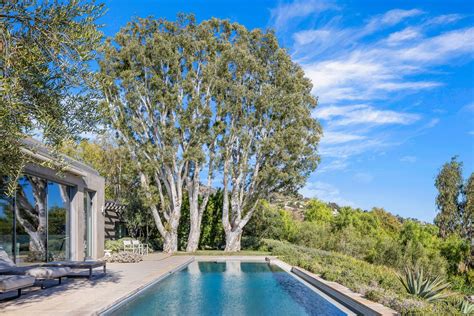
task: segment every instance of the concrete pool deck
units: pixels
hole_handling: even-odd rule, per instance
[[[24,290],[24,294],[19,298],[7,301],[0,301],[0,315],[20,315],[24,316],[33,315],[37,316],[48,315],[67,315],[71,316],[80,315],[93,315],[122,298],[175,269],[192,260],[194,256],[172,256],[160,253],[154,253],[145,257],[143,262],[137,263],[107,263],[107,276],[94,278],[90,280],[84,278],[76,279],[68,279],[61,285],[48,288],[44,290],[34,287]],[[2,294],[0,299],[6,298],[7,294]],[[9,296],[14,296],[17,292],[9,293]]]

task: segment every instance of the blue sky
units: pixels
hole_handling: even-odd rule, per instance
[[[247,28],[274,28],[281,44],[303,68],[314,85],[313,94],[319,97],[319,107],[313,114],[323,125],[325,134],[320,147],[322,162],[300,193],[306,196],[367,209],[374,206],[383,207],[395,214],[432,221],[436,213],[434,179],[441,165],[456,154],[463,161],[466,178],[474,169],[474,5],[469,1],[226,1],[109,0],[105,2],[109,12],[101,19],[106,35],[112,36],[133,17],[153,16],[174,19],[177,12],[194,13],[199,21],[212,17],[225,18],[244,24]]]

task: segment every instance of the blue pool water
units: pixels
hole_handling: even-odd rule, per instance
[[[249,263],[233,261],[215,263],[211,262],[193,262],[186,268],[149,287],[120,306],[116,309],[106,313],[106,315],[132,315],[136,316],[149,315],[267,315],[275,316],[282,315],[286,316],[295,315],[348,315],[343,311],[314,291],[277,266],[264,263]]]

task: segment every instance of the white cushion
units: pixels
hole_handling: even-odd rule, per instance
[[[34,284],[35,280],[35,278],[30,276],[20,275],[7,275],[3,276],[4,275],[0,276],[0,292],[5,292],[13,290],[30,286]]]
[[[26,274],[39,279],[51,279],[65,276],[71,272],[71,269],[67,267],[40,267],[36,268],[30,269],[26,272]]]

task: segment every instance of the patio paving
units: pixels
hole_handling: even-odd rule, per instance
[[[20,315],[24,316],[33,315],[37,316],[44,315],[67,315],[71,316],[80,315],[92,315],[105,308],[121,298],[141,288],[145,285],[177,268],[193,258],[192,256],[171,256],[160,253],[154,253],[145,257],[141,263],[107,263],[107,276],[90,279],[68,279],[61,285],[42,290],[37,287],[26,289],[20,298],[7,301],[0,301],[0,315]],[[0,299],[6,298],[6,294],[0,295]],[[14,292],[8,296],[15,296]]]

